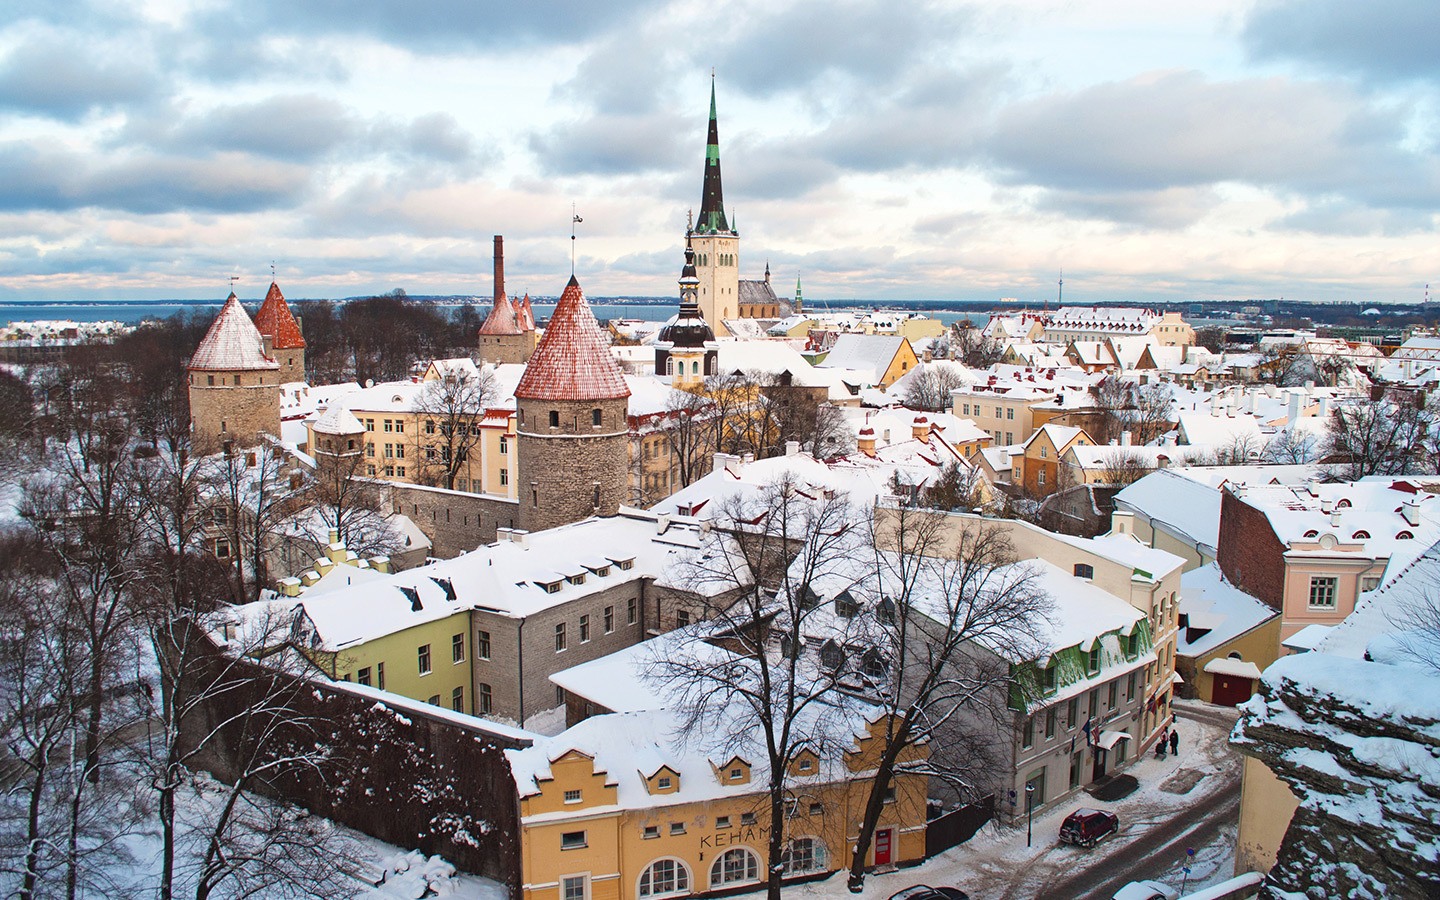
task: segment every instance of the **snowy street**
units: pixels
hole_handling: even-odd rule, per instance
[[[1034,817],[1032,847],[1026,848],[1026,829],[988,826],[970,840],[914,868],[867,877],[863,900],[881,900],[911,884],[950,885],[967,891],[974,900],[1030,900],[1034,898],[1107,897],[1129,880],[1149,878],[1180,888],[1188,848],[1196,851],[1186,885],[1188,891],[1232,878],[1238,811],[1240,759],[1225,743],[1234,711],[1183,702],[1177,703],[1180,753],[1158,761],[1150,753],[1124,771],[1139,779],[1140,790],[1116,802],[1103,802],[1081,793]],[[1090,849],[1062,845],[1057,841],[1061,822],[1072,810],[1083,806],[1111,810],[1120,817],[1120,832]],[[823,881],[786,889],[786,896],[809,898],[849,898],[843,871]],[[1205,720],[1185,717],[1194,708]]]

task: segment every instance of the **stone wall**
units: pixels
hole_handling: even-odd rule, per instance
[[[538,531],[578,521],[594,515],[613,516],[626,499],[628,426],[626,399],[599,401],[561,401],[518,399],[519,417],[517,424],[519,528],[529,531]],[[601,410],[601,423],[594,426],[591,412]]]
[[[496,364],[522,364],[527,363],[537,344],[537,333],[532,331],[514,335],[494,335],[480,334],[478,340],[478,350],[481,361]]]
[[[272,371],[214,371],[191,371],[189,375],[189,399],[193,435],[202,442],[236,441],[241,447],[257,443],[256,435],[261,432],[278,436],[280,432],[280,397],[278,372]]]
[[[1283,609],[1285,571],[1285,546],[1275,534],[1265,514],[1237,497],[1229,490],[1221,489],[1222,498],[1217,560],[1228,581],[1277,610]]]
[[[517,502],[506,498],[386,481],[383,485],[392,511],[409,517],[432,542],[431,554],[437,558],[450,558],[495,541],[497,527],[518,527]]]

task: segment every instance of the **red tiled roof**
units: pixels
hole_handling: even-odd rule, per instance
[[[626,398],[630,393],[619,367],[576,279],[572,275],[514,392],[516,398],[551,400],[597,400]]]
[[[276,349],[303,349],[306,345],[299,326],[292,314],[277,284],[273,280],[265,299],[255,317],[254,324],[262,335],[269,335],[272,339],[272,346]]]
[[[278,369],[278,363],[264,354],[262,338],[234,293],[231,293],[221,311],[210,327],[191,358],[188,367],[193,370],[237,370]]]
[[[509,299],[502,297],[495,301],[489,314],[479,329],[479,335],[517,335],[523,333],[523,329],[518,321],[514,307]]]
[[[521,301],[512,301],[515,306],[516,315],[522,329],[526,331],[533,331],[537,328],[528,292]]]

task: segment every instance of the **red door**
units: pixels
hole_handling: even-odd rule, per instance
[[[1217,705],[1234,706],[1249,699],[1253,695],[1254,686],[1253,679],[1233,676],[1213,675],[1212,680],[1212,702]]]
[[[874,861],[876,866],[890,864],[892,860],[892,845],[893,829],[884,829],[876,831]]]

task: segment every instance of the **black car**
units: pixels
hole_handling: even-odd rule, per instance
[[[933,887],[926,885],[916,885],[904,889],[892,895],[888,900],[969,900],[969,895],[964,891],[951,887]]]

